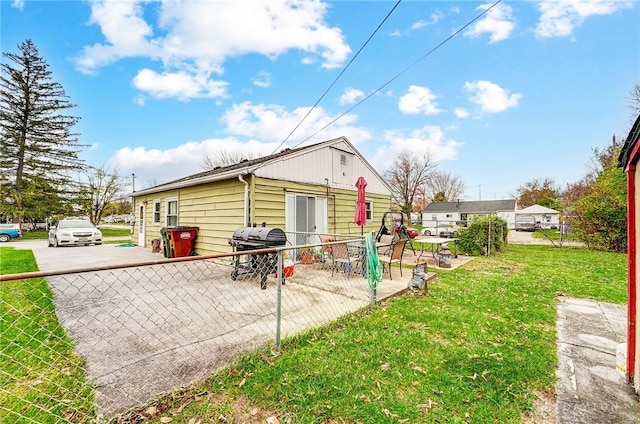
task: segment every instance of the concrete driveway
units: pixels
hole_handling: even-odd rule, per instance
[[[66,270],[101,266],[134,264],[140,262],[164,260],[162,253],[151,253],[150,248],[136,247],[120,247],[119,245],[111,244],[80,246],[48,247],[47,240],[18,240],[1,245],[8,247],[14,247],[18,249],[29,249],[33,251],[40,271],[47,272],[53,272]]]
[[[261,290],[258,276],[242,276],[236,279],[230,278],[233,270],[230,258],[207,259],[184,262],[172,262],[146,248],[109,245],[49,248],[46,241],[23,241],[8,244],[18,249],[33,250],[41,272],[56,272],[114,265],[114,269],[53,275],[46,278],[53,291],[57,318],[74,342],[74,349],[86,362],[88,380],[95,385],[95,399],[98,413],[106,417],[122,413],[133,407],[145,404],[149,399],[207,377],[239,353],[275,341],[277,314],[281,311],[281,335],[285,337],[325,323],[345,314],[369,305],[371,301],[371,290],[363,276],[334,273],[318,265],[296,265],[294,275],[286,280],[280,300],[274,275],[269,273],[267,290]],[[377,291],[377,298],[381,299],[406,290],[408,277],[383,281]],[[159,263],[151,266],[116,267],[150,261]]]

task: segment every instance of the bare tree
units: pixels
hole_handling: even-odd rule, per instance
[[[85,174],[87,181],[82,190],[83,195],[82,197],[84,208],[92,223],[97,225],[101,221],[103,213],[109,205],[123,189],[123,185],[122,181],[118,175],[117,169],[111,171],[110,167],[101,166],[94,168],[90,168]]]
[[[237,163],[244,159],[248,159],[249,160],[258,158],[260,154],[240,151],[236,152],[232,152],[227,150],[220,150],[212,157],[208,155],[204,158],[200,165],[203,170],[212,170],[218,167],[223,167]]]
[[[561,190],[560,189],[553,179],[546,178],[544,179],[535,179],[524,184],[518,187],[516,196],[519,206],[523,208],[536,204],[555,209],[560,209]]]
[[[639,113],[640,113],[640,84],[635,84],[634,88],[631,90],[630,95],[629,102],[627,106],[631,110],[634,117]]]
[[[421,197],[422,192],[421,188],[425,186],[431,173],[435,169],[436,164],[430,154],[426,154],[419,157],[407,151],[402,151],[393,163],[391,168],[384,172],[384,176],[391,188],[393,201],[400,207],[401,211],[410,216],[415,202]]]
[[[427,180],[425,187],[425,197],[432,202],[446,202],[453,201],[460,198],[464,192],[465,188],[465,184],[460,177],[451,174],[445,171],[433,171]]]

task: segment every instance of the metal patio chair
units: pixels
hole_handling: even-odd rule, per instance
[[[388,269],[389,276],[392,281],[392,277],[391,266],[394,263],[399,263],[400,267],[400,274],[402,278],[402,261],[404,250],[407,240],[408,239],[398,239],[392,246],[390,250],[390,255],[385,255],[379,256],[379,259],[382,263],[384,267]]]
[[[332,277],[335,269],[339,266],[343,268],[347,271],[349,278],[354,269],[354,264],[358,263],[361,259],[359,256],[353,255],[349,252],[349,249],[347,243],[339,243],[331,245],[332,271]]]

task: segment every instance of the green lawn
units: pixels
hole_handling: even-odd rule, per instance
[[[192,392],[177,394],[160,402],[156,420],[172,417],[173,423],[206,422],[242,422],[251,416],[257,417],[252,423],[276,414],[284,422],[303,423],[495,423],[519,423],[532,409],[532,401],[541,394],[553,394],[556,377],[556,296],[561,294],[619,303],[626,303],[626,256],[578,249],[512,245],[496,258],[478,258],[463,268],[441,273],[427,295],[409,294],[393,300],[382,307],[347,317],[331,325],[285,342],[280,355],[267,350],[249,355]]]
[[[560,231],[557,229],[538,229],[533,233],[533,237],[539,239],[559,241],[561,237]],[[565,234],[564,239],[568,241],[578,241],[572,234]]]
[[[30,422],[35,423],[60,423],[64,418],[74,421],[88,421],[94,414],[92,403],[93,399],[91,388],[85,380],[84,363],[73,353],[72,342],[58,322],[52,300],[52,292],[43,278],[0,283],[0,423]],[[11,247],[0,247],[0,263],[3,275],[38,270],[31,250],[16,250]]]
[[[279,416],[280,422],[303,423],[519,423],[532,409],[532,401],[541,394],[553,394],[556,377],[556,296],[560,294],[619,303],[626,303],[626,255],[588,251],[584,249],[511,245],[497,257],[481,257],[456,270],[440,271],[439,278],[432,283],[428,294],[416,293],[404,295],[372,310],[363,310],[324,327],[284,341],[281,353],[266,349],[248,354],[201,386],[186,392],[176,392],[156,403],[157,412],[150,422],[194,423],[198,422],[263,423],[270,416]],[[18,284],[2,294],[2,306],[6,297],[21,293],[24,287]],[[57,350],[73,363],[71,351],[61,347]],[[50,298],[46,297],[42,307],[51,309]],[[34,332],[26,321],[24,335]],[[59,345],[68,346],[68,339],[61,336]],[[126,422],[137,422],[133,413]]]

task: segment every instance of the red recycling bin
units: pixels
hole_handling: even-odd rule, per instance
[[[183,257],[196,255],[195,248],[195,241],[199,227],[194,227],[181,226],[177,227],[169,227],[165,229],[168,237],[171,250],[171,257]]]

